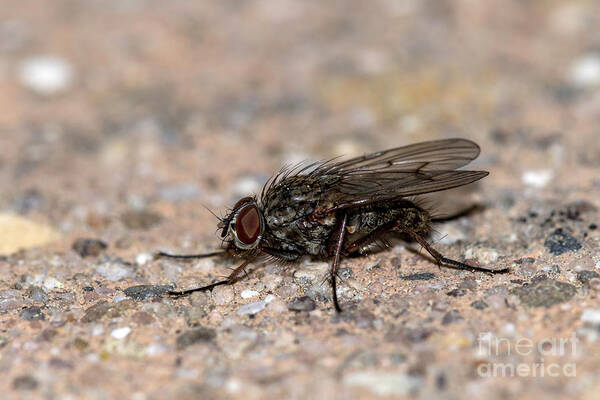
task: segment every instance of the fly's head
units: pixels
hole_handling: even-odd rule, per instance
[[[218,226],[221,230],[221,238],[227,242],[229,248],[240,253],[251,251],[257,248],[261,240],[265,227],[264,219],[255,198],[251,197],[245,197],[238,201],[234,206],[230,213],[220,222]]]

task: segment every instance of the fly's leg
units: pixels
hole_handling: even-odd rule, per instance
[[[226,254],[226,251],[216,251],[211,253],[199,254],[187,254],[183,255],[177,254],[173,254],[162,252],[158,252],[154,254],[154,259],[159,258],[163,257],[163,258],[186,259],[195,259],[206,258],[216,256],[221,256]]]
[[[330,275],[332,287],[332,294],[334,306],[337,312],[341,312],[342,310],[339,304],[337,296],[337,286],[336,281],[340,258],[342,251],[343,244],[345,237],[346,233],[346,229],[347,215],[344,213],[340,218],[338,223],[337,230],[337,234],[333,256],[333,259],[330,271]]]
[[[400,221],[395,221],[383,225],[370,233],[364,237],[357,240],[349,244],[346,249],[346,253],[352,253],[359,250],[363,246],[373,242],[383,235],[393,230],[399,230],[409,235],[414,240],[424,247],[431,256],[435,259],[438,264],[450,265],[458,268],[473,271],[477,271],[497,273],[503,273],[508,271],[510,269],[506,268],[497,270],[479,267],[470,266],[464,263],[450,259],[445,257],[431,246],[423,237],[413,230],[405,225]]]
[[[249,264],[251,260],[246,260],[239,266],[224,280],[215,282],[211,284],[205,286],[178,291],[170,291],[166,293],[170,296],[178,297],[190,294],[191,293],[199,291],[211,291],[214,287],[224,285],[230,285],[234,283],[238,278],[241,273],[245,271],[245,267]]]

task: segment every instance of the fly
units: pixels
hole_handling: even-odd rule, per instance
[[[416,196],[458,187],[472,183],[488,175],[487,171],[458,170],[475,159],[480,153],[479,145],[469,140],[457,138],[424,142],[377,152],[343,161],[332,160],[283,170],[268,180],[259,196],[250,196],[240,199],[218,225],[223,243],[223,250],[204,254],[177,255],[160,252],[157,256],[186,259],[220,256],[230,256],[242,259],[242,263],[225,279],[200,287],[179,291],[169,291],[168,295],[181,296],[197,291],[207,291],[221,285],[230,285],[239,280],[248,263],[261,259],[283,262],[294,262],[306,255],[331,261],[329,276],[332,288],[332,298],[336,311],[341,312],[336,289],[336,279],[342,257],[368,253],[376,244],[384,244],[392,236],[402,234],[421,244],[438,264],[466,270],[499,273],[507,272],[507,268],[497,270],[472,266],[445,257],[425,240],[432,231],[432,214],[415,200]]]

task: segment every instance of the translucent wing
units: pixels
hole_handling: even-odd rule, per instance
[[[313,175],[327,177],[335,176],[339,178],[328,188],[329,199],[337,203],[363,203],[417,195],[449,189],[469,184],[488,175],[487,171],[474,171],[454,170],[467,164],[479,155],[480,149],[476,143],[465,139],[446,139],[419,143],[378,152],[335,163],[325,163],[311,173]]]

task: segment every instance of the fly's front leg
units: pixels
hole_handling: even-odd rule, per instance
[[[333,300],[334,306],[337,312],[341,312],[342,310],[339,304],[337,296],[337,286],[336,281],[340,258],[342,251],[343,244],[346,234],[347,213],[343,213],[339,218],[334,234],[337,234],[335,244],[332,263],[330,273],[331,282],[332,286],[332,290]]]
[[[170,291],[166,293],[170,296],[177,297],[183,296],[199,291],[211,291],[214,287],[224,285],[230,285],[234,283],[238,278],[240,274],[244,271],[245,267],[249,264],[251,260],[245,260],[242,264],[235,269],[225,280],[215,282],[211,284],[205,286],[178,291]]]

